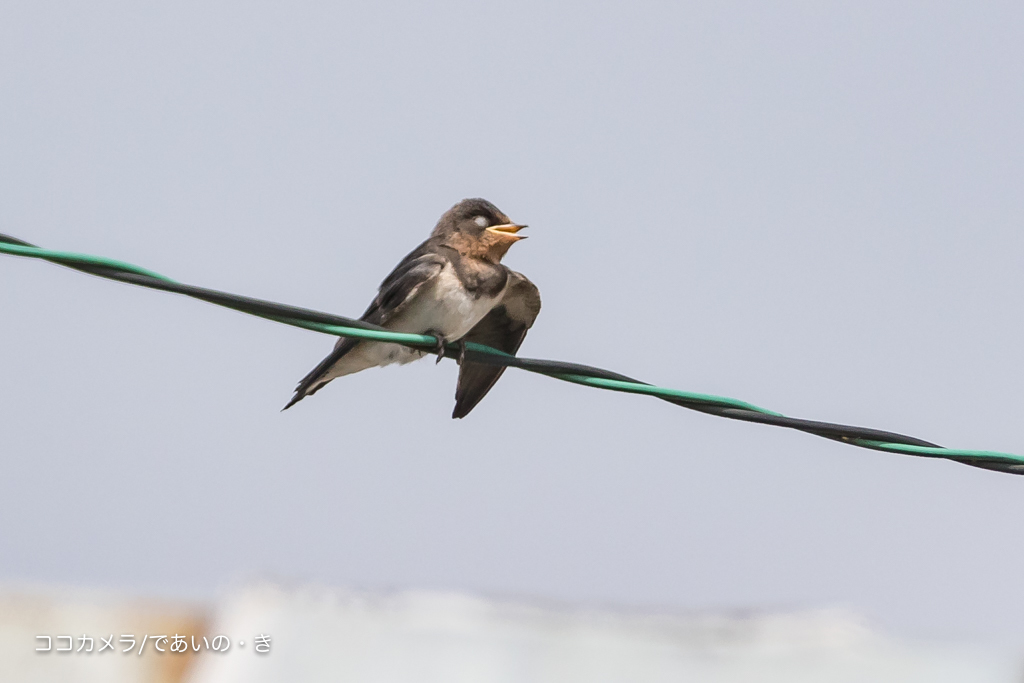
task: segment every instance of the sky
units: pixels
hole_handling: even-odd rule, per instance
[[[0,13],[0,231],[43,246],[119,258],[190,283],[356,317],[394,264],[424,239],[445,209],[464,197],[486,197],[530,231],[504,260],[539,285],[545,305],[520,354],[597,365],[664,386],[735,397],[794,416],[894,430],[953,447],[1024,452],[1021,340],[1024,330],[1024,6],[1010,2],[430,3],[102,2],[4,2]],[[584,604],[687,612],[839,606],[857,611],[884,631],[907,637],[1024,644],[1023,478],[937,461],[862,450],[795,432],[713,418],[648,398],[598,391],[511,369],[466,420],[450,420],[457,366],[427,361],[348,376],[282,414],[295,383],[329,351],[334,340],[181,297],[107,281],[39,262],[0,256],[0,583],[87,586],[151,595],[208,598],[251,578],[374,589],[447,589]]]

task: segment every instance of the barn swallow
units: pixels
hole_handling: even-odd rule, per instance
[[[515,354],[542,307],[538,288],[524,276],[500,264],[511,245],[526,237],[517,233],[527,226],[516,223],[485,199],[465,199],[448,210],[439,220],[430,237],[405,257],[381,283],[378,293],[360,319],[397,332],[431,335],[438,339],[439,362],[446,343],[455,343],[476,342]],[[409,363],[429,352],[396,344],[341,337],[327,357],[300,381],[285,410],[334,379],[372,367]],[[495,384],[505,368],[461,360],[453,419],[467,415]]]

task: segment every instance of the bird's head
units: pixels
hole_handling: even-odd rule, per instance
[[[498,263],[512,244],[527,237],[516,233],[527,226],[515,223],[488,200],[480,199],[465,199],[451,208],[442,216],[434,230],[433,236],[442,238],[445,243],[467,256],[486,259]]]

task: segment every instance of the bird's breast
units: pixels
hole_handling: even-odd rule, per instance
[[[499,301],[503,290],[499,290],[489,294],[479,289],[475,293],[468,290],[451,263],[447,263],[435,278],[421,289],[389,327],[397,331],[416,333],[423,333],[429,330],[441,332],[448,340],[455,341],[466,335]]]

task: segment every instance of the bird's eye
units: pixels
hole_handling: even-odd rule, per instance
[[[483,216],[478,216],[473,220],[479,227],[484,228],[488,226],[489,222],[487,218]]]

